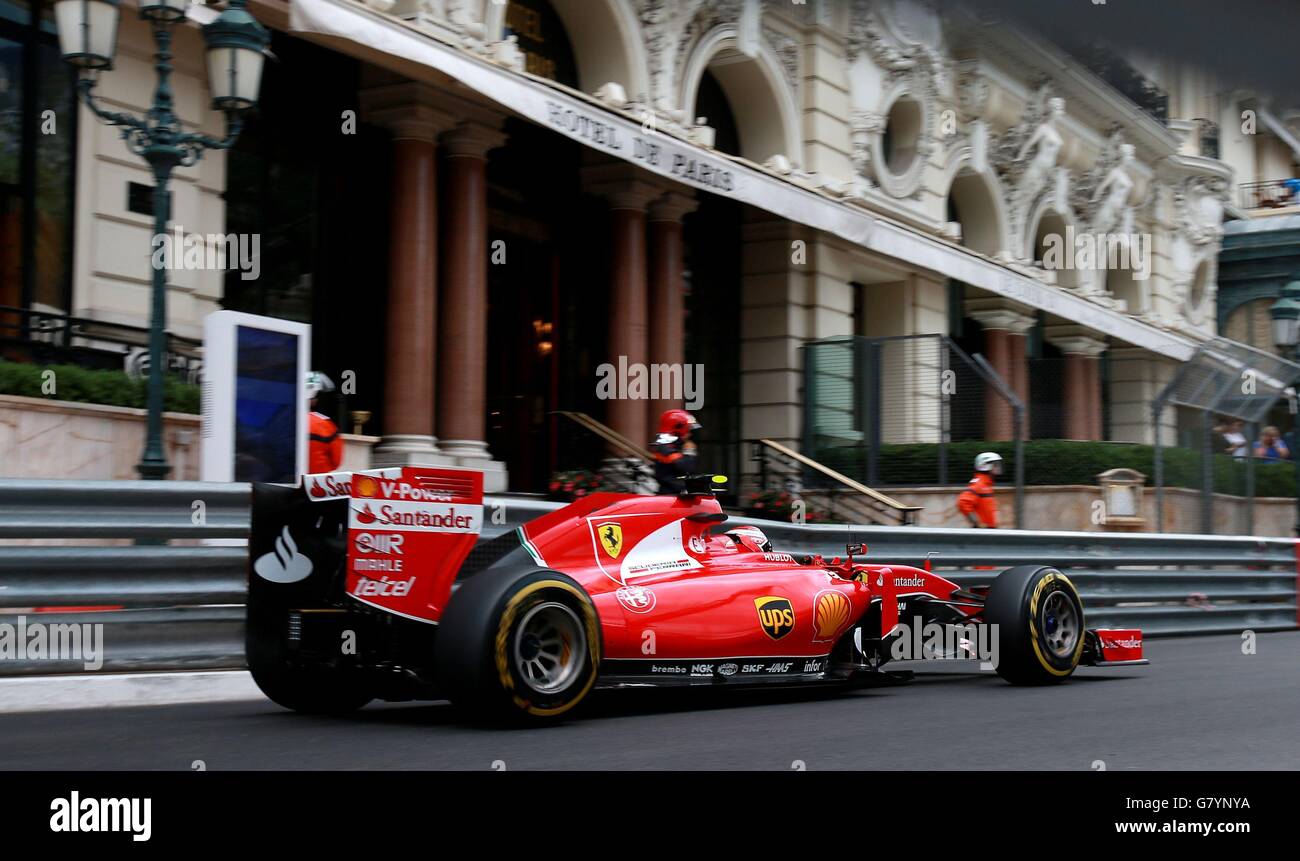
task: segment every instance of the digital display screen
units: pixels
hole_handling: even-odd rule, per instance
[[[242,482],[296,482],[296,451],[299,444],[296,419],[299,401],[303,396],[303,373],[298,366],[299,347],[297,335],[238,325],[236,339],[235,420],[235,449],[234,480]]]

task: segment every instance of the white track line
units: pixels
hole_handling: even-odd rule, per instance
[[[82,674],[61,676],[17,677],[0,678],[0,713],[7,713],[251,700],[265,699],[247,671],[221,671],[115,674]]]

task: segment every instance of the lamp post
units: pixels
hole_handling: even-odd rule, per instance
[[[1270,315],[1272,319],[1273,340],[1280,354],[1285,358],[1300,358],[1300,306],[1300,281],[1292,281],[1283,288],[1281,297],[1270,308]],[[1293,449],[1291,453],[1296,481],[1296,515],[1295,534],[1300,538],[1300,461],[1296,458],[1297,454]],[[1293,426],[1292,437],[1292,444],[1300,443],[1300,426]],[[1300,385],[1300,380],[1292,380],[1293,385]]]
[[[270,41],[269,32],[246,11],[246,0],[228,0],[227,8],[203,27],[213,109],[227,113],[227,134],[223,140],[184,130],[175,112],[170,78],[172,71],[172,26],[186,18],[191,0],[141,0],[139,15],[152,24],[155,47],[156,86],[152,104],[144,117],[104,109],[96,100],[94,92],[99,73],[113,69],[121,0],[56,0],[54,8],[63,60],[80,70],[76,88],[80,98],[100,120],[120,128],[129,149],[147,161],[154,178],[154,230],[151,246],[165,234],[170,213],[169,182],[175,167],[194,165],[207,149],[225,150],[233,145],[242,127],[242,112],[256,105],[265,50]],[[151,252],[152,276],[146,439],[138,471],[143,479],[165,479],[170,470],[162,440],[166,341],[166,269]]]

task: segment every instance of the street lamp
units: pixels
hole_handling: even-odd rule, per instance
[[[112,69],[117,37],[120,0],[55,0],[54,9],[63,59],[80,71],[76,92],[100,120],[120,128],[129,149],[149,163],[155,182],[153,201],[155,238],[165,235],[170,211],[169,182],[175,167],[194,165],[207,149],[225,150],[233,145],[242,127],[242,112],[256,105],[265,50],[270,40],[269,32],[246,11],[246,0],[230,0],[222,13],[201,28],[206,47],[213,109],[227,113],[227,135],[223,140],[184,130],[175,112],[170,77],[172,72],[171,27],[185,19],[192,0],[140,0],[139,17],[152,23],[157,81],[152,104],[144,117],[103,109],[93,95],[99,72]],[[138,472],[143,479],[164,479],[170,471],[162,439],[166,337],[166,267],[153,263],[146,440]]]
[[[1283,288],[1281,297],[1269,307],[1272,320],[1273,339],[1279,353],[1285,358],[1300,358],[1300,353],[1297,349],[1300,345],[1300,281],[1292,281]],[[1300,462],[1297,458],[1297,453],[1293,448],[1291,453],[1296,483],[1296,513],[1295,534],[1300,538]],[[1291,440],[1292,446],[1300,442],[1300,427],[1293,427]],[[1292,380],[1293,385],[1300,385],[1300,380]]]

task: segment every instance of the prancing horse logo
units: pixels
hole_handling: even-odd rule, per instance
[[[610,557],[617,559],[623,550],[623,533],[620,525],[616,523],[606,523],[597,525],[596,529],[601,544]]]

